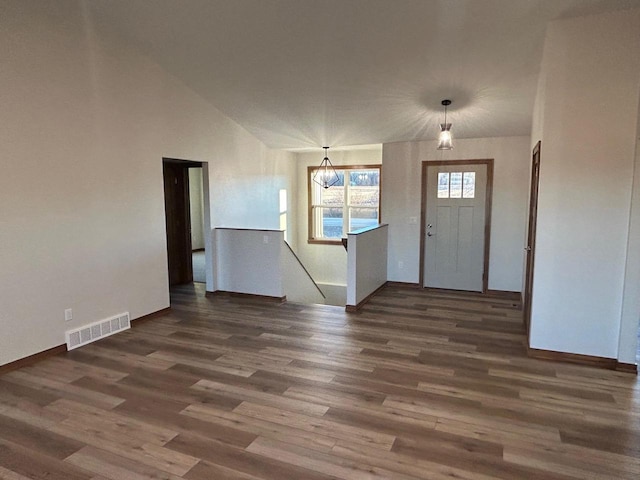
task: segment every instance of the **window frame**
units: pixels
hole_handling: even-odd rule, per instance
[[[437,174],[437,193],[436,200],[455,199],[475,199],[475,185],[476,171],[439,171]],[[452,192],[452,186],[453,185],[452,177],[455,173],[460,175],[460,196],[454,196]],[[471,195],[465,195],[465,180],[469,174],[473,179],[471,185]],[[446,175],[446,190],[440,188],[441,186],[440,180],[442,175]]]
[[[307,215],[308,229],[308,236],[307,243],[312,244],[337,245],[342,245],[342,239],[315,238],[313,235],[313,185],[313,173],[320,168],[316,165],[307,167],[308,207]],[[378,170],[379,174],[378,212],[378,216],[377,220],[379,225],[381,222],[382,189],[382,164],[369,164],[365,165],[334,165],[335,171],[343,171],[347,172],[353,170]],[[345,184],[345,196],[342,209],[346,212],[349,207],[347,203],[348,188]],[[346,214],[342,216],[344,220],[349,217]],[[343,220],[343,232],[345,225]]]

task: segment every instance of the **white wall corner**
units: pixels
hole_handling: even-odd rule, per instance
[[[543,94],[537,101],[537,129],[542,139],[534,285],[530,341],[534,348],[602,357],[630,359],[633,339],[629,338],[638,314],[637,297],[640,280],[635,277],[640,260],[634,258],[640,249],[630,208],[637,194],[631,182],[637,162],[637,129],[640,70],[640,58],[637,54],[640,43],[640,9],[553,21],[547,31],[541,71]],[[620,341],[623,337],[630,343],[623,348]],[[620,127],[612,130],[605,127],[612,124]]]
[[[640,100],[638,107],[636,144],[634,170],[627,250],[623,296],[621,315],[618,356],[618,362],[632,364],[637,363],[638,336],[640,329]]]

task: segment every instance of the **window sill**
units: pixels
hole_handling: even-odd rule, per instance
[[[323,239],[308,239],[308,244],[312,244],[333,245],[338,245],[342,246],[342,240],[340,239],[335,240]]]

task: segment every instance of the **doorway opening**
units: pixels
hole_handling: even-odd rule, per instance
[[[426,288],[432,288],[487,293],[488,286],[493,168],[493,159],[476,160],[428,161],[422,162],[422,186],[420,252],[420,284]]]
[[[179,159],[163,158],[163,171],[168,271],[169,286],[189,284],[196,282],[206,283],[207,259],[207,226],[210,222],[205,221],[208,213],[208,194],[207,169],[202,167],[204,163]]]

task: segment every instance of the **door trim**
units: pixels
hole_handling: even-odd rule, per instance
[[[167,267],[169,283],[170,287],[174,285],[193,283],[192,252],[191,226],[190,207],[189,178],[188,171],[192,168],[203,168],[202,162],[166,157],[162,157],[163,181],[165,188],[164,192],[165,228],[165,237],[167,241]],[[184,267],[179,270],[179,281],[176,281],[175,276],[176,272],[172,270],[170,261],[171,255],[171,246],[169,240],[169,230],[168,226],[169,218],[169,213],[167,206],[166,176],[169,169],[174,169],[180,172],[182,179],[182,186],[181,191],[176,194],[182,198],[182,208],[177,213],[183,220],[183,227],[181,232],[175,232],[178,236],[183,237],[184,245],[184,252],[180,252],[184,259]],[[205,246],[205,257],[206,255],[206,244]],[[172,273],[174,277],[172,280]]]
[[[425,274],[424,267],[425,255],[424,250],[425,246],[426,224],[427,179],[428,167],[443,165],[486,165],[487,171],[487,178],[485,204],[485,222],[483,276],[483,281],[482,294],[488,293],[488,280],[490,251],[491,217],[493,174],[494,159],[471,159],[469,160],[427,161],[422,161],[422,166],[421,177],[422,181],[421,190],[421,213],[420,236],[420,254],[419,277],[419,286],[424,287]]]
[[[523,317],[527,333],[527,345],[530,344],[530,335],[531,313],[534,272],[537,220],[537,213],[539,186],[540,170],[540,159],[541,141],[538,141],[533,150],[532,155],[532,161],[530,187],[527,240],[525,259],[525,283],[523,295]]]

